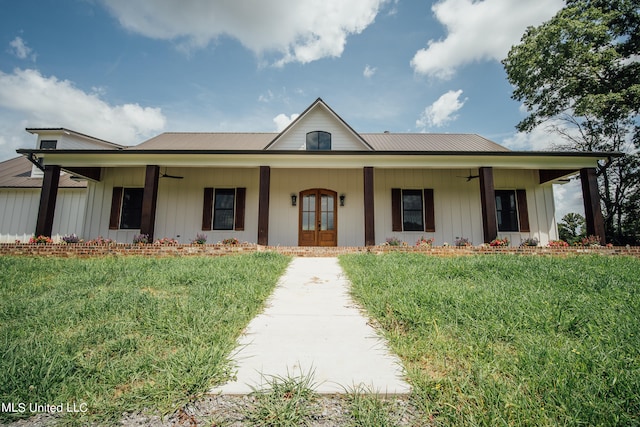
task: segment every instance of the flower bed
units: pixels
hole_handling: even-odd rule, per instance
[[[247,243],[229,244],[124,244],[104,240],[73,244],[58,244],[0,243],[0,255],[74,257],[125,256],[216,256],[264,251],[272,251],[292,256],[313,256],[317,257],[328,256],[333,257],[344,254],[355,253],[370,253],[379,254],[391,252],[412,252],[435,256],[461,256],[494,254],[562,256],[588,254],[615,255],[640,257],[640,246],[626,247],[538,247],[531,246],[513,247],[482,245],[484,246],[392,246],[388,245],[344,247],[297,247],[263,246]]]

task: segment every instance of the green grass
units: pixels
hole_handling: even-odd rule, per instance
[[[79,259],[0,257],[0,402],[63,404],[86,404],[88,412],[64,418],[71,423],[84,424],[88,421],[116,422],[123,412],[143,410],[167,413],[196,398],[211,387],[228,379],[230,373],[229,356],[241,331],[260,310],[289,261],[285,256],[269,253],[213,258],[121,258]],[[0,414],[0,420],[5,421],[30,415],[28,409],[25,414]]]
[[[263,389],[254,389],[252,394],[256,399],[256,405],[247,415],[250,425],[257,427],[296,427],[309,425],[313,413],[310,406],[317,396],[314,390],[315,386],[312,371],[307,374],[299,376],[273,376],[266,378],[268,386]]]
[[[502,256],[435,258],[417,254],[389,254],[385,255],[350,255],[341,257],[341,263],[352,283],[354,296],[381,325],[394,351],[401,357],[413,387],[413,401],[424,414],[424,425],[640,425],[640,260],[620,257],[583,256],[566,258]]]

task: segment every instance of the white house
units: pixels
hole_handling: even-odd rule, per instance
[[[436,245],[463,237],[477,244],[506,236],[515,244],[531,236],[544,244],[557,237],[552,183],[579,173],[582,180],[588,233],[605,236],[595,174],[596,161],[609,157],[610,153],[512,151],[478,135],[444,134],[357,133],[321,99],[317,99],[281,133],[164,133],[136,146],[124,147],[63,129],[27,129],[38,136],[38,148],[17,150],[41,170],[44,174],[37,215],[26,220],[36,235],[75,233],[87,240],[99,236],[129,243],[136,234],[147,234],[152,238],[170,237],[186,243],[204,232],[212,243],[231,237],[263,245],[359,246],[379,244],[392,236],[412,244],[421,237],[434,238]],[[60,208],[60,200],[66,201],[66,175],[87,179],[80,210]],[[4,218],[5,212],[23,203],[20,199],[2,198],[2,234],[18,234],[28,231],[25,225]],[[67,215],[71,218],[61,226],[61,217]]]

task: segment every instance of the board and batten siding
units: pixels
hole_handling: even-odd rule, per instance
[[[452,244],[458,236],[468,238],[476,245],[483,242],[479,179],[465,180],[470,170],[422,169],[391,169],[375,168],[374,173],[375,217],[375,244],[384,243],[388,238],[395,237],[412,245],[422,236],[435,239],[435,245]],[[169,168],[169,174],[185,177],[180,180],[161,178],[159,182],[155,229],[155,238],[170,237],[187,244],[200,233],[207,234],[209,244],[233,237],[243,242],[255,243],[257,239],[259,172],[258,168]],[[338,246],[364,246],[363,169],[291,169],[271,168],[269,222],[269,245],[298,246],[299,193],[304,190],[319,188],[335,191],[338,196],[345,194],[345,206],[338,206]],[[520,170],[494,170],[494,183],[497,190],[526,190],[530,232],[499,232],[499,237],[508,237],[514,246],[526,238],[535,237],[544,245],[557,237],[552,184],[539,185],[536,171]],[[144,187],[145,168],[129,168],[105,169],[103,182],[89,184],[83,239],[92,239],[101,236],[123,242],[131,242],[139,230],[108,230],[113,187]],[[435,224],[435,232],[392,232],[391,192],[392,188],[409,189],[433,189]],[[204,188],[246,188],[245,229],[241,231],[201,231]],[[291,206],[291,194],[298,196],[298,206]]]
[[[376,244],[384,243],[388,238],[395,237],[413,246],[421,236],[435,239],[435,245],[454,244],[455,238],[467,238],[476,246],[484,241],[483,233],[480,192],[478,178],[467,181],[469,170],[375,169],[374,174],[375,196],[375,230]],[[496,190],[526,190],[530,229],[530,232],[499,232],[498,237],[508,237],[513,246],[518,246],[525,238],[536,237],[542,245],[546,245],[549,241],[557,238],[557,228],[554,216],[553,190],[551,185],[538,185],[536,171],[520,170],[494,170],[494,185]],[[414,231],[392,232],[391,192],[392,188],[409,189],[433,189],[434,198],[435,232]],[[475,176],[478,171],[472,171]]]
[[[18,240],[26,242],[33,236],[36,226],[40,197],[40,189],[9,188],[0,190],[0,243],[12,243]],[[58,240],[63,236],[73,234],[81,235],[84,220],[86,201],[86,189],[82,188],[69,189],[62,188],[58,190],[52,233],[53,240]]]
[[[299,210],[300,204],[299,193],[304,190],[319,188],[335,191],[338,197],[337,204],[338,227],[337,240],[338,246],[364,246],[364,238],[363,173],[361,169],[271,169],[271,178],[269,232],[269,245],[298,246]],[[298,196],[298,202],[296,207],[291,205],[291,194]],[[345,206],[339,206],[339,198],[341,194],[345,194]]]
[[[188,243],[196,238],[196,234],[206,234],[208,243],[216,243],[228,238],[235,237],[241,242],[247,241],[255,243],[257,234],[258,169],[254,168],[169,168],[169,175],[183,176],[183,179],[160,178],[157,198],[154,239],[173,238],[182,243]],[[145,168],[105,168],[102,182],[90,184],[87,214],[84,234],[86,239],[92,239],[100,236],[125,243],[132,242],[135,235],[139,234],[140,230],[109,230],[109,223],[113,187],[144,187]],[[204,188],[240,188],[246,188],[245,231],[225,230],[201,231],[204,199]]]
[[[499,235],[509,237],[512,246],[518,246],[522,240],[529,238],[537,238],[541,245],[547,245],[549,241],[558,239],[557,226],[555,215],[555,206],[553,190],[553,184],[547,183],[542,185],[538,184],[539,177],[537,170],[494,170],[494,186],[496,190],[507,190],[526,189],[527,203],[530,227],[530,232],[499,232]]]
[[[329,132],[332,137],[332,151],[341,150],[367,150],[368,148],[352,133],[343,125],[337,121],[325,108],[316,108],[300,119],[293,128],[283,134],[268,150],[306,150],[306,135],[308,132],[319,131]]]

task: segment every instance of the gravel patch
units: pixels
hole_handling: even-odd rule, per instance
[[[248,415],[255,407],[257,399],[253,396],[207,395],[195,402],[188,405],[167,417],[163,417],[141,413],[124,414],[118,425],[124,427],[159,427],[180,426],[194,427],[198,426],[219,427],[242,427],[250,425]],[[311,415],[307,421],[309,427],[333,427],[346,426],[352,424],[349,399],[347,395],[318,395],[310,404]],[[387,405],[389,417],[393,425],[405,427],[422,425],[418,412],[410,401],[408,396],[394,396],[381,398]],[[9,427],[46,427],[55,426],[59,417],[47,414],[39,414],[31,418],[2,425]]]

